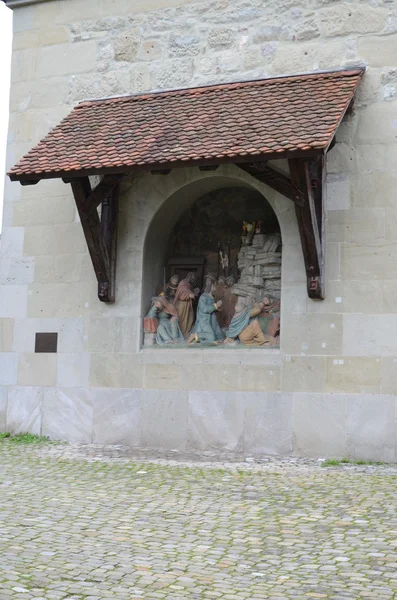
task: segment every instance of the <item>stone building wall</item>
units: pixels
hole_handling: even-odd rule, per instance
[[[31,431],[69,440],[107,442],[166,448],[331,455],[343,455],[390,460],[396,459],[397,321],[397,7],[396,1],[258,0],[133,0],[55,0],[14,8],[14,48],[7,167],[11,166],[81,99],[341,67],[359,63],[367,66],[354,111],[339,128],[337,143],[328,155],[326,300],[317,303],[307,298],[304,267],[292,203],[233,167],[223,167],[210,174],[195,169],[174,170],[168,177],[147,175],[125,182],[121,202],[116,305],[103,305],[97,300],[95,279],[69,186],[52,180],[27,188],[6,181],[0,265],[0,429]],[[176,202],[188,204],[214,186],[238,185],[256,188],[266,196],[279,218],[283,242],[281,350],[226,350],[179,352],[140,350],[142,303],[157,249],[167,239],[158,235],[158,216],[166,205],[171,213]],[[34,336],[39,331],[58,331],[58,354],[34,354]]]

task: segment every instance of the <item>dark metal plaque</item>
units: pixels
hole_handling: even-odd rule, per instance
[[[56,353],[57,349],[58,333],[36,333],[35,342],[35,353]]]

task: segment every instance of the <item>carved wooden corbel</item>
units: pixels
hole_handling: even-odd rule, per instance
[[[293,185],[304,192],[305,201],[302,206],[295,205],[295,209],[297,218],[307,277],[307,289],[309,297],[315,299],[325,299],[325,279],[324,275],[325,253],[325,238],[324,227],[325,223],[323,195],[325,170],[324,166],[325,158],[321,156],[316,158],[306,159],[290,159],[289,163],[291,180]]]
[[[239,163],[237,166],[261,182],[265,184],[294,202],[296,204],[301,206],[304,204],[305,198],[303,191],[299,188],[293,185],[293,182],[286,176],[278,171],[267,165],[267,162],[256,162],[252,163]]]
[[[115,301],[115,291],[117,248],[117,228],[118,206],[119,183],[124,175],[109,175],[104,177],[93,190],[88,177],[64,179],[65,184],[70,182],[83,230],[98,283],[98,296],[101,301],[110,303]],[[101,219],[99,216],[97,207],[102,204]]]

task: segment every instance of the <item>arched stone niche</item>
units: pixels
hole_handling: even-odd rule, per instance
[[[235,166],[226,165],[213,172],[202,172],[198,169],[178,169],[167,175],[148,175],[132,186],[131,193],[140,195],[140,203],[145,205],[145,227],[141,234],[144,238],[142,263],[140,323],[146,313],[154,291],[163,278],[164,259],[166,255],[170,234],[181,215],[202,196],[223,188],[244,188],[259,192],[268,202],[276,215],[280,228],[283,246],[282,276],[281,293],[284,302],[283,292],[288,288],[289,295],[302,297],[302,292],[305,293],[305,273],[293,203],[267,186],[258,182]],[[142,342],[142,326],[138,336]],[[281,334],[281,346],[283,335]]]

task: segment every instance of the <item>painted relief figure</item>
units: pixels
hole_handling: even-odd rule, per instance
[[[194,309],[193,302],[196,295],[193,288],[196,278],[195,273],[191,272],[186,275],[186,278],[180,281],[178,285],[174,299],[174,305],[179,317],[179,326],[184,337],[188,336],[192,329],[194,324]]]
[[[175,297],[179,282],[179,276],[174,273],[168,282],[158,287],[157,295],[161,296],[165,296],[169,302],[173,302]]]
[[[226,333],[225,344],[232,343],[238,338],[242,344],[249,346],[275,345],[278,341],[276,337],[264,334],[261,328],[259,321],[257,317],[261,314],[265,305],[264,300],[261,302],[251,307],[247,307],[241,303],[237,304],[235,314]]]
[[[159,296],[152,299],[152,305],[148,313],[144,319],[144,326],[145,332],[152,333],[156,333],[156,343],[160,345],[165,345],[183,342],[184,338],[179,326],[179,318],[175,307],[163,296]]]
[[[208,279],[208,284],[205,291],[200,297],[197,310],[196,320],[193,333],[191,335],[188,340],[190,344],[199,343],[218,343],[225,338],[216,318],[216,312],[220,310],[222,306],[222,301],[215,302],[214,294],[215,292],[215,285]]]

